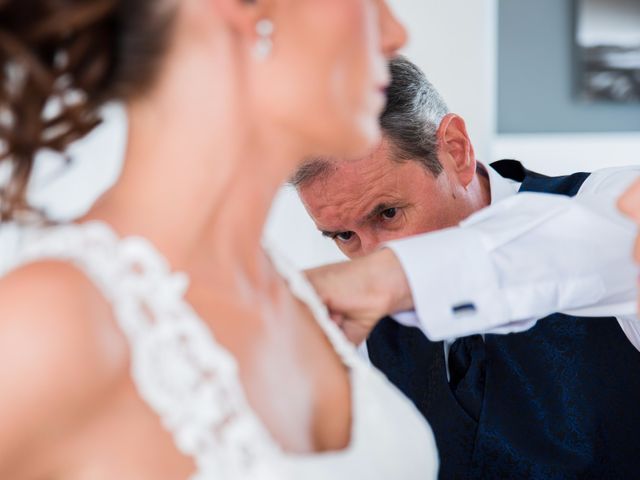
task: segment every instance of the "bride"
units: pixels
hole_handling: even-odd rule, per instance
[[[302,159],[310,155],[361,156],[380,136],[377,119],[384,102],[388,59],[405,42],[405,32],[380,0],[0,0],[0,159],[11,174],[0,199],[1,218],[24,223],[27,234],[9,272],[0,280],[0,479],[236,479],[422,479],[435,477],[437,460],[431,431],[413,407],[379,374],[361,363],[303,277],[277,255],[260,247],[263,224],[278,187]],[[40,149],[62,151],[98,124],[98,107],[113,98],[126,101],[129,119],[129,138],[123,175],[83,218],[72,224],[37,226],[24,198],[35,155]]]

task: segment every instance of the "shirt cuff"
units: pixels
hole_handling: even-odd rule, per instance
[[[485,245],[480,235],[471,229],[452,228],[432,233],[393,241],[385,246],[391,249],[400,261],[409,283],[420,328],[428,338],[435,341],[457,338],[477,333],[487,332],[509,323],[508,312],[504,303],[496,301],[500,286]]]

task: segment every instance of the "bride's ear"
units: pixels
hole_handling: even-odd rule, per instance
[[[274,0],[206,0],[213,4],[216,10],[228,24],[241,34],[252,38],[256,36],[256,26],[259,21],[269,17],[273,9]]]

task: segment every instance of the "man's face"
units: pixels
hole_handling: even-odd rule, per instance
[[[344,254],[351,258],[367,255],[383,243],[395,239],[455,226],[472,212],[464,200],[464,188],[453,171],[443,162],[444,170],[437,178],[417,161],[405,161],[401,163],[392,160],[393,151],[386,140],[372,155],[359,160],[338,162],[336,170],[302,185],[299,189],[300,196],[307,210],[323,235],[333,239]]]

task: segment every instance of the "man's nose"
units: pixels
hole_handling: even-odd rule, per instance
[[[360,253],[362,257],[377,250],[381,242],[378,237],[371,235],[361,237],[361,244]]]

